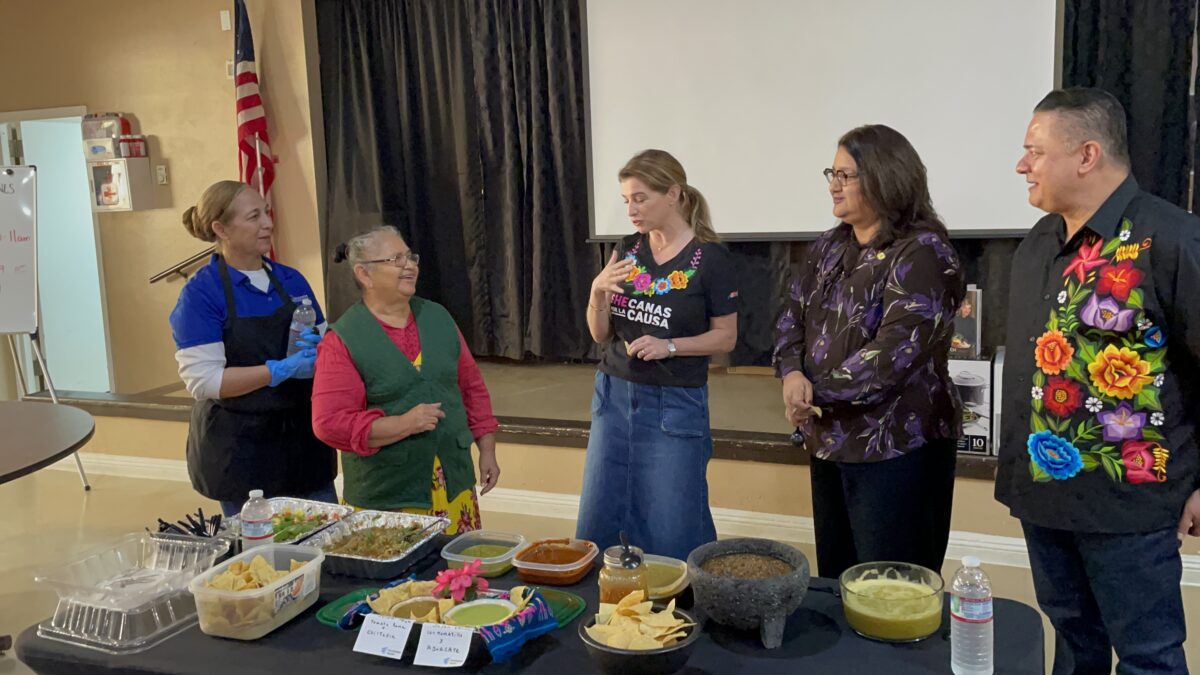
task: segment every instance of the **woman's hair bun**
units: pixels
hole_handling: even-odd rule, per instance
[[[340,263],[346,260],[348,256],[348,247],[346,243],[340,243],[335,249],[333,261],[336,263]]]

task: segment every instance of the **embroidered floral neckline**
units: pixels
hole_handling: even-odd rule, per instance
[[[673,270],[665,276],[654,278],[636,257],[642,243],[640,239],[625,255],[625,259],[634,262],[634,267],[624,281],[633,285],[632,295],[642,295],[647,296],[664,295],[672,291],[686,289],[690,280],[696,274],[702,255],[702,248],[697,246],[691,258],[687,268]]]

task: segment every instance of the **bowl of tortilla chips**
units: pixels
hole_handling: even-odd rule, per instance
[[[700,627],[689,613],[676,608],[673,600],[664,606],[647,600],[643,591],[639,590],[631,593],[616,604],[602,603],[598,612],[592,620],[580,623],[579,634],[593,661],[603,672],[615,675],[667,675],[683,669],[692,653],[700,633]]]
[[[196,577],[188,585],[195,598],[201,631],[209,635],[242,640],[254,640],[262,637],[296,617],[316,601],[320,592],[320,574],[325,552],[313,547],[276,544],[267,544],[255,547]]]

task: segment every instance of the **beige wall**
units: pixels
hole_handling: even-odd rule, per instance
[[[709,466],[710,504],[715,507],[776,514],[812,517],[808,467],[713,459]],[[578,495],[581,489],[584,450],[580,448],[500,443],[498,449],[502,472],[501,487],[513,489]],[[188,424],[181,422],[165,422],[114,417],[96,417],[96,434],[85,448],[85,453],[183,460]],[[1002,536],[1021,537],[1019,525],[992,496],[993,482],[961,479],[956,484],[952,529]]]
[[[171,185],[156,187],[154,210],[100,215],[99,225],[116,389],[126,394],[158,387],[177,380],[168,317],[181,287],[180,279],[148,285],[149,276],[208,246],[190,237],[180,225],[180,214],[213,181],[237,176],[233,82],[225,76],[225,63],[233,54],[233,33],[220,30],[219,11],[232,9],[229,0],[111,0],[98,12],[96,3],[83,0],[4,0],[5,20],[0,23],[0,43],[7,53],[37,55],[36,64],[6,68],[0,92],[0,112],[83,105],[91,112],[118,111],[132,115],[140,132],[149,135],[152,164],[168,165]],[[323,301],[317,222],[309,95],[302,10],[312,0],[248,0],[273,144],[280,161],[274,193],[280,222],[277,250],[281,261],[300,268]]]

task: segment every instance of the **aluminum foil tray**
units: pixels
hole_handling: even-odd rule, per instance
[[[400,576],[425,555],[437,535],[441,534],[451,524],[447,518],[394,512],[364,510],[355,512],[305,540],[304,545],[320,548],[326,552],[323,570],[335,574],[371,579],[392,579]],[[354,532],[378,526],[391,527],[405,527],[415,522],[424,528],[420,538],[399,556],[385,559],[371,558],[331,553],[327,548]]]
[[[323,502],[285,497],[277,497],[266,500],[271,505],[272,513],[278,513],[286,509],[302,512],[306,514],[325,513],[331,517],[331,521],[313,530],[296,537],[285,540],[273,541],[280,544],[291,544],[305,541],[339,521],[332,518],[342,519],[354,512],[353,507]],[[240,533],[241,527],[240,516],[236,515],[228,518],[223,521],[219,536],[225,536],[227,532],[233,539],[240,539]]]

